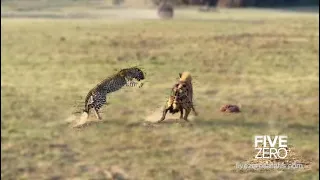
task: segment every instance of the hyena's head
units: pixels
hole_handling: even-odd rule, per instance
[[[176,101],[179,102],[188,96],[188,89],[186,83],[180,82],[176,84],[175,84],[172,91]]]
[[[184,82],[180,82],[179,84],[178,82],[177,91],[180,97],[187,96],[188,94],[188,87],[186,83]]]

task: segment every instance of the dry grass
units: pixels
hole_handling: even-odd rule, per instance
[[[198,15],[210,20],[203,21],[187,20],[192,14],[191,10],[185,12],[181,10],[177,20],[167,21],[143,20],[63,20],[33,19],[2,19],[1,104],[2,116],[1,177],[5,179],[105,179],[114,166],[120,167],[131,179],[202,179],[282,179],[318,179],[319,101],[318,16],[310,14],[276,13],[269,18],[266,13],[259,14],[253,11],[226,10],[216,14]],[[110,105],[104,108],[103,114],[104,122],[92,123],[84,128],[74,129],[64,120],[71,115],[74,103],[99,81],[120,69],[139,64],[147,74],[147,81],[143,88],[126,88],[108,96]],[[252,137],[258,134],[288,134],[290,146],[295,148],[295,159],[300,162],[308,162],[306,168],[298,171],[244,172],[237,172],[234,165],[239,161],[250,161],[254,157]],[[170,88],[178,77],[178,73],[185,70],[192,72],[194,81],[195,101],[199,115],[193,121],[193,127],[172,123],[165,123],[154,126],[144,126],[144,118],[164,104]],[[223,104],[241,104],[241,114],[224,114],[219,112],[219,107]]]

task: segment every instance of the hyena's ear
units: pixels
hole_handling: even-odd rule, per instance
[[[183,73],[179,73],[179,77],[181,78],[182,74]]]

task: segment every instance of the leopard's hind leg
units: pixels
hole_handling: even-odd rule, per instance
[[[97,119],[101,121],[102,119],[99,113],[97,108],[93,108],[93,110],[95,114],[95,115],[97,118]]]

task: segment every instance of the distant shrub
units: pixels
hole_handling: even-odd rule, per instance
[[[166,19],[171,18],[172,18],[174,14],[174,9],[172,4],[170,3],[168,3],[165,1],[161,3],[160,4],[158,8],[158,13],[159,17]]]

